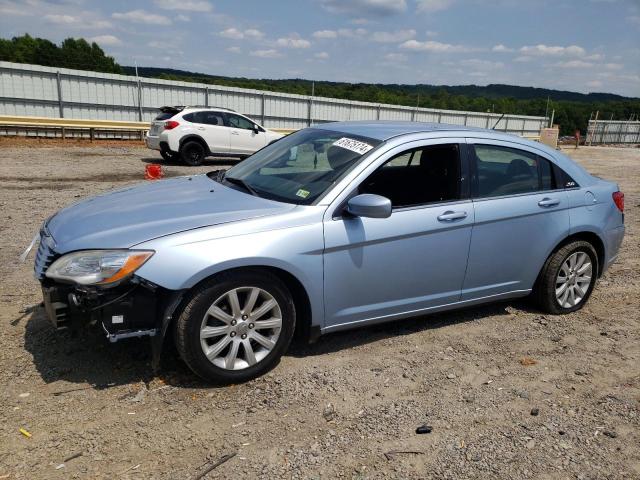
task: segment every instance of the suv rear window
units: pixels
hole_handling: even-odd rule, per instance
[[[174,113],[159,113],[155,118],[156,121],[160,121],[167,120],[174,116]]]

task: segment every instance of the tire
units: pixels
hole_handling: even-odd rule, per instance
[[[260,376],[274,367],[288,348],[294,333],[296,315],[294,303],[287,287],[277,277],[267,273],[246,271],[222,273],[200,285],[192,292],[176,323],[176,346],[183,360],[201,378],[215,384],[241,383]],[[250,309],[255,317],[243,311],[251,301],[254,291],[258,291]],[[232,292],[235,292],[237,314],[233,316]],[[269,309],[260,315],[260,309]]]
[[[170,151],[164,150],[160,150],[160,153],[163,159],[167,161],[175,161],[178,155],[175,153]]]
[[[205,150],[201,143],[194,141],[188,141],[184,143],[180,149],[180,155],[183,161],[187,164],[191,166],[197,166],[201,165],[205,157]]]
[[[544,311],[551,314],[564,314],[579,310],[585,305],[594,289],[599,269],[597,253],[591,244],[585,241],[575,241],[561,247],[548,258],[540,274],[534,293],[537,304]],[[572,259],[575,259],[575,265],[571,267]],[[589,277],[588,286],[585,279]],[[590,267],[586,268],[588,262]]]

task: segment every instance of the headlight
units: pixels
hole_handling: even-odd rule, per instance
[[[88,250],[71,253],[63,256],[54,262],[45,273],[47,277],[53,279],[74,282],[83,285],[92,285],[96,284],[103,285],[115,283],[129,276],[144,264],[154,253],[153,251],[137,250]]]

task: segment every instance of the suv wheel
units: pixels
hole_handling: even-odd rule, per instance
[[[194,372],[206,380],[220,384],[238,383],[252,379],[263,374],[275,366],[290,344],[295,326],[295,308],[291,295],[285,285],[275,276],[260,272],[222,273],[197,288],[192,294],[176,325],[176,344],[181,357]]]
[[[189,165],[194,166],[202,165],[201,164],[204,159],[205,155],[205,149],[199,142],[195,141],[188,141],[184,144],[183,144],[180,150],[180,154],[183,161]]]
[[[543,268],[536,290],[536,294],[539,306],[548,313],[557,314],[569,313],[581,309],[589,298],[595,285],[598,269],[598,261],[596,252],[590,243],[583,241],[575,241],[564,246],[551,255]]]
[[[163,159],[167,161],[173,161],[177,159],[177,154],[173,152],[166,150],[160,150],[160,153]]]

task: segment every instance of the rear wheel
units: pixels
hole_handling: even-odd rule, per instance
[[[548,313],[557,314],[569,313],[581,309],[590,296],[595,285],[598,269],[598,257],[592,245],[584,241],[575,241],[564,246],[551,255],[544,267],[536,289],[536,295],[539,306]]]
[[[176,160],[178,155],[176,153],[166,150],[160,150],[160,153],[163,159],[167,161],[172,161]]]
[[[205,150],[202,144],[196,141],[189,141],[182,145],[180,150],[180,154],[183,161],[189,165],[194,166],[202,165],[201,164],[204,159],[205,155]]]
[[[295,327],[295,307],[291,296],[285,285],[276,276],[259,272],[231,273],[219,275],[197,288],[177,321],[176,330],[176,344],[181,357],[194,372],[206,380],[223,384],[244,382],[261,375],[275,366],[290,344]]]

